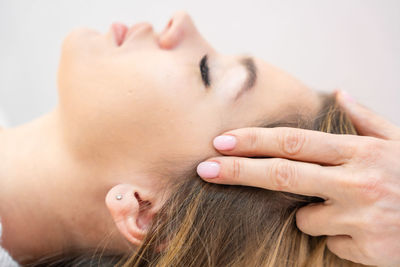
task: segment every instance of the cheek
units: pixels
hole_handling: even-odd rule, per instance
[[[211,144],[212,138],[221,131],[220,120],[221,116],[216,109],[217,104],[208,102],[201,88],[201,82],[197,66],[193,67],[184,65],[162,55],[156,54],[152,51],[133,54],[106,55],[100,47],[87,50],[87,45],[80,39],[83,33],[75,33],[66,39],[60,63],[59,74],[60,107],[70,134],[79,144],[90,141],[93,145],[100,144],[104,146],[108,141],[115,149],[122,143],[124,148],[128,149],[127,143],[143,154],[153,151],[158,151],[156,157],[166,157],[172,152],[181,155],[209,155],[213,150]]]
[[[81,28],[70,32],[63,42],[58,72],[58,88],[60,95],[60,100],[63,102],[71,102],[68,100],[80,102],[80,98],[86,98],[90,95],[93,95],[91,91],[93,88],[98,87],[97,81],[105,76],[100,76],[103,68],[99,63],[104,54],[107,50],[104,37],[95,31],[84,28]]]
[[[95,116],[94,112],[98,117],[101,113],[115,115],[114,109],[120,110],[124,107],[129,107],[129,98],[133,91],[132,87],[135,74],[130,71],[131,68],[122,64],[117,56],[115,48],[111,47],[106,37],[94,31],[86,29],[80,29],[72,32],[66,37],[63,44],[58,73],[58,87],[60,99],[60,105],[65,111],[78,120],[85,119],[86,117]]]
[[[215,151],[212,147],[212,138],[221,132],[220,126],[217,121],[210,109],[203,111],[193,108],[191,111],[166,109],[162,112],[143,117],[144,124],[138,130],[146,134],[141,139],[147,148],[146,151],[156,151],[156,155],[152,155],[161,161],[168,159],[174,159],[177,157],[183,161],[191,161],[193,157],[197,159],[203,157],[214,155]]]

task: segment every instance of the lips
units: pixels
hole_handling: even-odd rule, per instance
[[[122,45],[123,42],[125,38],[126,34],[128,31],[128,27],[125,25],[121,23],[113,23],[112,26],[112,28],[114,35],[115,40],[118,46]]]

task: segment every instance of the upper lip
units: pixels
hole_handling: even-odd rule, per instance
[[[147,22],[140,22],[142,23],[138,23],[130,27],[126,33],[123,37],[121,44],[121,45],[129,38],[138,30],[144,27],[151,27],[153,26],[149,23]]]
[[[146,22],[139,22],[141,23],[137,23],[128,28],[126,25],[122,24],[120,24],[124,29],[119,35],[115,33],[115,28],[114,29],[114,34],[116,34],[117,37],[115,37],[117,42],[118,46],[122,46],[125,42],[135,34],[135,32],[143,28],[147,27],[152,28],[152,26],[150,23]],[[169,20],[166,27],[164,28],[163,33],[167,31],[171,26],[173,22],[173,18]],[[115,23],[118,24],[120,23]]]

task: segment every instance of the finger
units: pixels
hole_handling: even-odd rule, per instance
[[[350,135],[339,135],[301,129],[283,127],[271,128],[255,128],[243,128],[227,132],[223,135],[219,136],[214,139],[214,145],[223,155],[231,155],[251,157],[278,157],[325,164],[334,165],[344,164],[350,160],[355,149],[355,144],[360,142],[359,138],[355,143],[355,138],[361,137]]]
[[[348,232],[344,225],[342,218],[340,216],[341,213],[335,205],[331,203],[321,202],[323,203],[313,203],[303,207],[296,212],[296,223],[298,228],[303,232],[309,235],[316,236],[327,235],[331,236],[338,235],[348,234]]]
[[[349,116],[357,130],[360,135],[371,136],[391,140],[400,140],[400,128],[378,115],[361,105],[357,103],[344,91],[340,91],[337,95],[337,100],[339,104],[346,112]]]
[[[354,241],[351,236],[345,235],[341,235],[337,236],[331,236],[327,237],[327,246],[330,251],[339,257],[343,259],[349,260],[357,263],[361,263],[361,259],[363,258],[363,255]]]
[[[334,167],[324,167],[314,164],[299,162],[276,158],[270,159],[255,159],[236,157],[217,157],[201,163],[198,166],[197,171],[200,177],[210,182],[221,184],[241,185],[252,186],[272,190],[289,192],[304,195],[321,197],[326,200],[335,196],[335,189],[338,186],[335,178],[338,174]]]

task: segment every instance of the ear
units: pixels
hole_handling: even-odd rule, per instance
[[[106,197],[106,204],[113,218],[115,223],[121,234],[133,244],[137,246],[141,244],[151,224],[152,219],[156,211],[149,198],[144,192],[140,192],[135,186],[128,184],[119,184],[110,189]]]

